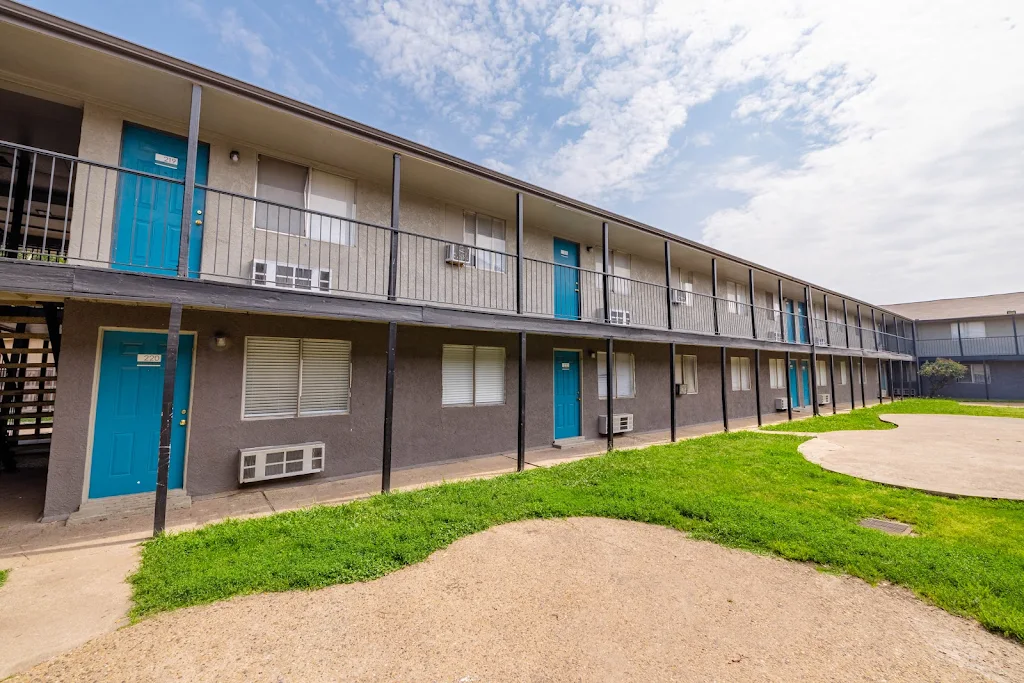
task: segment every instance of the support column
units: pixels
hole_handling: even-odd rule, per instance
[[[388,329],[387,364],[386,369],[385,404],[382,467],[382,484],[381,489],[384,494],[390,492],[391,483],[393,422],[394,400],[395,367],[397,340],[397,322],[390,322]]]
[[[963,358],[964,354],[963,342],[961,328],[961,324],[958,320],[957,325],[957,337],[959,346],[960,356]]]
[[[780,341],[788,341],[786,335],[785,318],[786,314],[783,308],[783,288],[782,279],[779,277],[777,285],[778,293],[780,329]],[[788,375],[788,365],[787,367],[787,377]]]
[[[602,286],[603,297],[604,319],[604,323],[610,323],[610,301],[609,278],[610,268],[609,229],[608,222],[602,223],[602,245],[603,263]],[[609,420],[612,418],[609,414]]]
[[[811,386],[812,412],[813,416],[820,416],[818,401],[817,356],[816,353],[816,346],[813,322],[813,298],[810,288],[805,286],[805,307],[807,311],[807,323],[808,335],[810,343],[810,364]]]
[[[1011,321],[1012,330],[1014,341],[1015,355],[1020,356],[1021,352],[1019,339],[1017,331],[1016,318],[1016,313],[1015,311],[1010,315]],[[916,354],[916,348],[915,350],[915,356]],[[916,322],[915,325],[916,328]]]
[[[790,351],[785,351],[785,365],[786,391],[787,419],[792,422],[793,416],[792,397],[793,393],[792,388],[792,384],[790,371],[792,359]]]
[[[713,330],[716,335],[720,334],[719,316],[718,293],[717,258],[712,258],[711,262],[712,270],[712,298],[713,316]]]
[[[864,366],[866,358],[862,357],[861,356],[859,366],[859,372],[862,406],[866,408],[866,401],[865,378],[865,370]]]
[[[516,257],[517,269],[516,292],[516,312],[520,315],[524,313],[525,304],[524,297],[524,255],[523,251],[524,245],[524,222],[523,199],[522,193],[516,193]]]
[[[669,350],[669,370],[670,380],[669,384],[670,394],[670,440],[674,443],[677,438],[677,425],[675,383],[676,366],[675,359],[675,344],[671,342],[668,346]]]
[[[871,308],[872,334],[875,342],[874,345],[874,350],[880,350],[879,338],[879,334],[875,317],[875,310]],[[884,313],[883,315],[883,328],[884,326]]]
[[[527,339],[526,332],[522,331],[519,334],[518,391],[518,418],[517,441],[517,471],[522,472],[525,467],[526,433],[526,399]]]
[[[178,277],[188,277],[189,253],[191,234],[194,222],[196,226],[202,225],[202,218],[193,218],[193,209],[198,148],[199,125],[201,108],[202,90],[201,86],[193,83],[192,88],[188,138],[187,145],[181,225],[179,241],[178,268]]]
[[[880,405],[884,403],[882,393],[882,375],[883,371],[882,366],[882,359],[876,359],[876,363],[878,378],[878,399]]]
[[[988,361],[984,361],[983,364],[984,378],[985,394],[986,400],[990,399],[990,389],[989,380],[990,376],[989,371]]]
[[[614,348],[613,339],[609,337],[606,341],[606,398],[607,432],[607,449],[610,453],[614,448],[614,425],[613,427],[614,405],[613,399],[614,391]]]
[[[828,298],[828,294],[823,292],[824,308],[824,314],[826,338],[826,346],[832,347],[829,313]],[[834,393],[834,386],[833,391]]]
[[[754,304],[754,292],[755,288],[754,283],[754,270],[751,268],[748,273],[748,284],[749,300],[751,316],[751,326],[752,338],[756,340],[758,336],[756,318],[756,310]]]
[[[856,304],[856,314],[858,333],[859,348],[863,350],[864,349],[863,336],[863,324],[861,312],[860,304]]]
[[[672,300],[672,295],[673,291],[671,273],[671,263],[670,242],[665,239],[664,246],[665,274],[666,282],[666,301],[667,327],[668,331],[673,329],[672,312],[673,307]]]
[[[758,427],[762,426],[762,410],[760,384],[760,372],[761,362],[760,349],[755,349],[755,355],[754,382],[756,409],[757,421]]]
[[[842,301],[843,307],[843,322],[845,333],[845,344],[848,350],[850,347],[850,334],[847,302],[844,298]],[[853,384],[852,379],[852,365],[851,363],[850,371],[851,381],[851,385]]]
[[[396,153],[393,157],[393,175],[391,209],[391,225],[388,286],[388,298],[391,302],[397,299],[397,277],[399,242],[400,198],[401,172],[401,156]]]
[[[917,337],[917,333],[916,320],[912,322],[912,336],[914,349],[914,355],[916,387],[918,397],[922,397],[922,386],[920,374],[920,358],[916,347]]]
[[[854,356],[848,356],[849,368],[848,379],[850,387],[851,407],[851,411],[856,408],[856,404],[855,400],[856,396],[855,387],[855,382],[853,377],[854,361]]]
[[[727,349],[723,346],[721,349],[721,385],[722,407],[723,427],[725,432],[729,432],[728,402],[727,393],[726,367],[727,363]]]
[[[173,406],[182,314],[182,304],[174,303],[170,308],[163,374],[162,408],[161,412],[155,497],[153,536],[158,536],[165,530],[167,505],[169,466],[171,447],[171,435],[174,410]]]
[[[834,355],[830,354],[829,357],[829,375],[830,393],[832,413],[833,415],[837,413],[837,409],[835,376]]]
[[[895,383],[895,373],[892,359],[888,359],[888,378],[887,382],[889,394],[890,403],[893,403],[895,399],[896,390]]]

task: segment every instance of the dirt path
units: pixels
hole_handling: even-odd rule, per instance
[[[612,520],[522,521],[463,539],[421,563],[371,583],[339,586],[313,592],[251,596],[208,606],[166,614],[100,638],[14,679],[18,681],[404,681],[705,681],[709,680],[778,681],[1013,681],[1024,677],[1024,649],[969,622],[923,604],[902,589],[870,586],[856,579],[820,573],[811,567],[698,542],[665,528]]]

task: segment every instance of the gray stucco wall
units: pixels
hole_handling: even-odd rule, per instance
[[[986,385],[979,383],[951,383],[941,390],[940,396],[953,398],[976,399],[1024,400],[1024,361],[988,361],[991,382],[986,389]],[[922,378],[922,391],[924,395],[928,395],[930,390],[928,379]]]

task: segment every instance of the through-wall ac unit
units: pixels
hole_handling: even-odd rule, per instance
[[[609,320],[611,324],[626,325],[631,325],[631,311],[620,309],[611,309],[610,312]]]
[[[445,260],[447,263],[459,266],[464,266],[470,264],[471,258],[471,247],[467,245],[451,243],[446,245]]]
[[[316,473],[324,471],[325,445],[322,441],[282,446],[264,447],[240,449],[239,474],[239,483],[247,483]]]
[[[327,292],[331,292],[331,271],[327,269],[317,269],[280,262],[258,259],[254,259],[252,269],[252,285],[286,289]]]
[[[788,409],[788,398],[775,398],[775,411],[781,411]]]
[[[633,431],[633,414],[615,414],[613,417],[614,434],[624,433]],[[598,427],[599,434],[604,435],[608,435],[608,424],[607,415],[600,415]]]
[[[831,403],[831,393],[818,393],[818,405],[826,405]]]
[[[689,386],[684,383],[675,383],[675,394],[678,396],[686,395],[691,393]]]
[[[678,305],[688,304],[689,300],[689,292],[681,289],[672,289],[671,294],[671,300],[672,304],[680,304]]]

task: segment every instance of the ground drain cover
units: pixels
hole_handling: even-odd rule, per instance
[[[893,535],[913,535],[913,529],[911,525],[900,522],[889,520],[873,518],[866,518],[859,521],[860,526],[867,528],[875,529]]]

